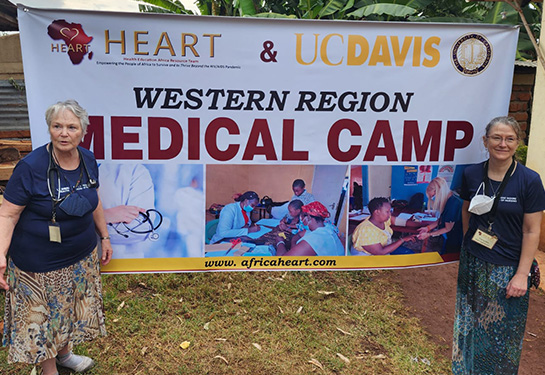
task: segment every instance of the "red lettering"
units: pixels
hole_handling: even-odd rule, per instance
[[[467,147],[471,142],[474,133],[474,129],[473,125],[469,122],[465,121],[448,121],[447,125],[445,147],[444,161],[453,161],[454,159],[455,150]],[[457,136],[458,131],[462,131],[464,133],[462,138],[458,139]]]
[[[200,118],[189,118],[188,121],[188,160],[199,160],[200,156]]]
[[[183,134],[182,129],[179,123],[173,119],[162,117],[150,117],[148,120],[148,156],[150,160],[166,160],[175,158],[181,151],[183,144]],[[170,143],[169,147],[165,149],[161,149],[161,129],[167,129],[170,133]]]
[[[105,156],[104,135],[104,120],[103,116],[89,116],[89,120],[90,122],[87,128],[87,132],[82,141],[81,146],[85,148],[90,150],[91,144],[92,142],[93,148],[93,152],[96,159],[104,160]]]
[[[252,160],[257,155],[264,155],[267,160],[277,160],[277,156],[274,147],[274,145],[266,119],[255,119],[250,133],[245,151],[242,160]],[[262,139],[263,146],[257,146],[260,138]]]
[[[217,145],[217,136],[218,132],[221,128],[225,128],[230,135],[239,135],[240,131],[236,122],[231,119],[223,117],[219,117],[210,122],[205,132],[205,145],[209,155],[213,158],[219,161],[227,161],[235,157],[240,147],[239,145],[231,144],[224,150],[220,150]]]
[[[308,161],[308,151],[294,151],[294,119],[284,119],[283,122],[282,147],[282,160],[297,161]]]
[[[342,119],[337,121],[332,125],[328,134],[327,142],[330,155],[336,160],[342,162],[346,162],[354,160],[358,155],[361,149],[361,146],[352,145],[347,151],[342,151],[339,147],[339,139],[340,135],[343,130],[348,130],[352,136],[361,136],[362,134],[360,126],[354,120],[348,119]]]
[[[373,161],[378,156],[386,156],[388,161],[396,161],[398,160],[392,135],[390,126],[389,121],[385,120],[379,120],[376,124],[367,149],[365,156],[363,160],[366,161]],[[383,139],[384,147],[379,147],[380,139]]]
[[[112,160],[118,160],[122,159],[127,160],[143,160],[143,155],[142,150],[124,150],[124,143],[139,143],[139,133],[124,133],[124,127],[141,127],[141,117],[122,117],[112,116],[111,119],[112,155]]]
[[[417,121],[408,120],[404,122],[403,142],[402,151],[402,161],[407,162],[412,161],[412,150],[414,145],[416,161],[424,161],[429,148],[430,150],[430,161],[438,161],[439,159],[441,128],[442,121],[429,121],[423,141],[420,143],[420,134]]]

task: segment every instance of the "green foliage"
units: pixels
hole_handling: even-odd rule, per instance
[[[197,4],[202,15],[243,16],[250,16],[266,18],[334,19],[370,20],[377,21],[445,22],[460,23],[485,23],[515,25],[521,26],[520,31],[517,55],[517,59],[536,59],[536,53],[518,13],[508,4],[501,2],[473,2],[469,3],[464,0],[197,0]],[[144,12],[168,12],[182,14],[193,14],[184,8],[179,0],[138,0],[143,4],[139,4],[140,10]],[[541,25],[542,3],[532,3],[524,8],[524,14],[534,35],[539,35]]]
[[[157,13],[164,13],[187,14],[193,14],[193,12],[186,10],[181,1],[177,0],[143,0],[139,2],[139,8],[140,12]]]
[[[363,18],[368,17],[372,15],[376,16],[380,16],[387,15],[392,17],[401,18],[406,18],[410,15],[414,14],[418,11],[411,7],[402,5],[394,4],[375,4],[359,8],[355,11],[348,14],[348,16],[352,16],[358,18]]]
[[[515,153],[515,157],[518,161],[524,165],[526,164],[527,156],[528,145],[521,144],[517,149]]]

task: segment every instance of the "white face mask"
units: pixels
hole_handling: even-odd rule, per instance
[[[472,213],[477,215],[481,215],[487,213],[491,210],[494,203],[495,197],[490,197],[484,194],[484,181],[479,187],[477,191],[475,196],[471,199],[470,204],[468,211]],[[483,194],[478,194],[482,186]]]

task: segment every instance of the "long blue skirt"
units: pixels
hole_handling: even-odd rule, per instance
[[[517,374],[522,347],[529,302],[529,291],[521,298],[506,298],[506,288],[509,282],[516,272],[516,267],[510,266],[501,266],[488,263],[475,257],[462,248],[458,275],[457,294],[454,329],[452,370],[454,374],[497,375]]]

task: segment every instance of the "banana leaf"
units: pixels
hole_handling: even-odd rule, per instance
[[[276,13],[258,13],[252,16],[253,17],[266,18],[270,18],[289,19],[294,19],[298,18],[294,15],[287,15]]]
[[[505,3],[497,3],[488,14],[485,15],[484,21],[485,23],[498,24],[510,24],[515,25],[519,23],[519,16],[516,10],[507,4]]]
[[[167,0],[138,0],[141,2],[148,4],[153,11],[157,13],[166,13],[189,14],[194,14],[186,10],[182,3],[176,0],[175,1]],[[141,6],[146,7],[146,4],[139,4],[139,10],[142,11],[149,12],[149,10],[142,10]]]
[[[425,22],[448,23],[480,23],[482,22],[476,19],[461,17],[436,17],[422,18],[418,16],[412,16],[408,18],[408,20],[414,22]]]
[[[318,14],[320,18],[326,16],[333,14],[342,9],[344,9],[347,3],[347,0],[327,0],[324,5],[323,7]]]
[[[417,13],[417,9],[402,5],[381,3],[383,4],[376,4],[362,7],[353,12],[346,14],[349,16],[360,18],[365,17],[371,15],[386,15],[394,17],[406,17],[411,15]]]
[[[257,14],[256,9],[253,0],[238,0],[238,7],[242,16],[253,15]]]

